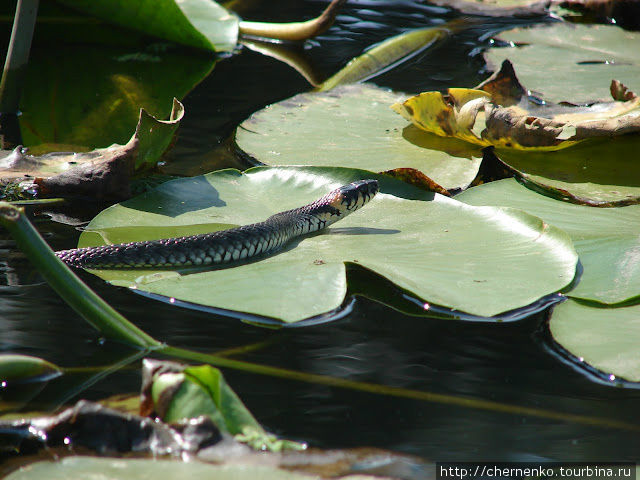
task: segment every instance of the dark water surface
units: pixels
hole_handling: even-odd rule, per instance
[[[256,348],[233,358],[299,371],[437,394],[426,400],[360,392],[224,369],[228,381],[267,430],[321,447],[375,446],[419,455],[432,460],[638,460],[640,450],[639,391],[595,382],[562,360],[549,349],[544,312],[517,323],[474,323],[410,317],[364,299],[357,299],[352,312],[340,321],[315,327],[276,331],[249,326],[228,318],[173,307],[107,285],[85,273],[81,277],[119,311],[151,335],[172,345],[210,353],[256,343]],[[0,248],[0,322],[0,351],[36,355],[67,368],[101,366],[120,361],[133,353],[122,345],[101,342],[95,331],[73,312],[39,277],[3,233]],[[215,149],[244,117],[265,105],[309,89],[305,80],[289,67],[273,59],[244,49],[240,54],[218,63],[210,76],[185,98],[186,115],[177,145],[168,159],[169,167],[183,160],[202,172],[234,164],[221,159]],[[439,24],[456,17],[448,10],[410,1],[350,1],[331,30],[306,45],[305,52],[324,75],[330,75],[368,46],[408,29]],[[475,85],[487,75],[480,51],[494,31],[525,21],[484,19],[467,31],[375,79],[377,84],[411,92]],[[312,16],[322,9],[326,1],[264,1],[265,8],[252,10],[251,19],[289,21]],[[138,362],[98,381],[79,396],[92,399],[139,390],[140,381]],[[51,383],[35,400],[31,408],[50,408],[65,399],[65,390],[90,375],[80,372]],[[38,225],[56,249],[73,247],[78,233],[73,227],[44,221]],[[465,406],[455,399],[476,399]]]

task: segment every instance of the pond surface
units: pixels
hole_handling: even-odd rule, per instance
[[[485,460],[637,461],[640,451],[637,414],[640,391],[603,384],[579,372],[550,349],[545,323],[546,311],[515,323],[475,323],[410,317],[360,297],[349,314],[337,322],[313,327],[276,331],[243,324],[234,319],[172,307],[105,284],[86,273],[81,276],[101,296],[149,334],[172,345],[210,353],[236,347],[252,346],[233,357],[253,363],[405,389],[394,395],[366,393],[224,369],[227,380],[267,430],[320,447],[374,446],[418,455],[434,461]],[[96,400],[118,393],[134,393],[140,389],[139,361],[96,382],[78,396],[66,399],[69,388],[91,375],[81,368],[105,366],[120,361],[135,352],[115,343],[105,342],[50,289],[3,234],[0,262],[0,351],[35,355],[78,372],[51,383],[31,404],[29,409],[49,409],[62,402],[73,403],[80,397]],[[246,116],[268,104],[310,89],[308,82],[285,64],[246,49],[218,63],[212,73],[183,100],[187,112],[176,146],[167,159],[167,170],[184,161],[193,174],[241,164],[220,155],[218,146]],[[370,45],[409,29],[439,24],[456,17],[449,10],[410,1],[349,1],[331,30],[306,44],[304,52],[326,77]],[[487,76],[481,53],[492,33],[527,21],[481,19],[473,27],[374,79],[375,84],[409,92],[473,86]],[[314,16],[326,2],[292,1],[264,2],[265,7],[252,9],[245,17],[257,20],[289,21]],[[38,226],[55,249],[72,248],[79,232],[73,227],[43,220]],[[76,215],[88,220],[96,212],[81,210]],[[416,400],[410,391],[431,393]]]

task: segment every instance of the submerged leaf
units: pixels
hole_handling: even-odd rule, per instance
[[[243,265],[215,270],[89,270],[112,283],[197,304],[241,312],[238,316],[256,321],[265,316],[288,323],[331,312],[343,304],[347,288],[345,262],[357,264],[387,278],[419,299],[477,315],[490,316],[526,305],[567,285],[573,279],[577,257],[568,238],[563,232],[519,211],[507,209],[470,207],[452,199],[419,190],[392,178],[355,169],[283,167],[279,168],[255,168],[243,173],[232,170],[218,171],[205,176],[167,182],[151,192],[105,210],[93,220],[81,237],[79,246],[103,244],[106,237],[111,242],[149,239],[149,227],[155,227],[155,237],[182,235],[260,221],[277,212],[307,204],[340,185],[366,178],[378,178],[382,192],[365,207],[320,234],[294,242],[278,254]]]
[[[620,379],[636,382],[640,382],[640,351],[638,347],[638,338],[640,338],[640,305],[617,308],[598,308],[570,300],[554,308],[549,323],[549,327],[554,340],[574,356],[578,367],[588,365],[602,372],[609,382],[616,382]]]
[[[364,84],[338,87],[328,92],[303,93],[268,107],[254,114],[237,128],[235,139],[237,146],[256,163],[280,165],[345,166],[383,172],[395,168],[415,168],[447,189],[466,188],[476,176],[482,156],[480,148],[455,139],[444,139],[421,131],[408,126],[387,107],[405,95]]]
[[[321,91],[331,90],[337,86],[365,81],[384,72],[442,40],[451,34],[451,29],[446,26],[440,26],[406,32],[388,39],[368,50],[364,54],[349,61],[347,65],[320,85],[316,90]]]
[[[637,232],[640,221],[640,205],[636,205],[609,209],[597,209],[590,207],[565,203],[534,192],[519,184],[513,178],[490,183],[469,189],[455,198],[472,205],[485,205],[506,206],[521,209],[565,231],[572,239],[584,269],[578,283],[567,293],[570,297],[612,305],[638,300],[640,296],[640,237]]]
[[[212,0],[138,0],[134,2],[127,1],[95,0],[78,2],[77,0],[61,0],[63,4],[103,20],[167,40],[193,47],[214,51],[232,51],[236,46],[238,34],[238,18]]]
[[[63,54],[59,47],[33,50],[27,70],[20,106],[22,114],[19,119],[23,144],[34,154],[61,151],[84,151],[116,144],[126,144],[139,121],[140,109],[144,108],[148,114],[160,119],[170,117],[172,110],[171,98],[181,99],[213,69],[216,60],[193,52],[178,51],[170,46],[156,46],[140,50],[94,46],[66,46]]]

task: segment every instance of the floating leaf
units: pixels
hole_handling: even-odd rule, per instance
[[[443,6],[455,9],[464,14],[497,17],[529,17],[549,14],[546,9],[549,3],[547,0],[451,0],[434,0],[430,3],[440,6]]]
[[[167,423],[173,423],[186,419],[208,416],[221,431],[235,435],[241,441],[259,450],[279,451],[286,448],[303,449],[304,445],[284,440],[279,440],[274,436],[267,433],[244,405],[240,399],[228,385],[220,371],[210,365],[194,366],[184,366],[168,362],[145,360],[142,399],[143,408],[152,409],[154,413]],[[142,412],[148,415],[151,412]]]
[[[365,84],[338,87],[328,92],[303,93],[268,107],[254,114],[237,128],[235,139],[238,147],[257,162],[272,165],[344,166],[379,171],[401,168],[416,168],[446,189],[466,188],[476,176],[482,155],[479,148],[454,139],[442,139],[413,127],[406,127],[405,122],[390,110],[389,106],[406,96],[370,85]]]
[[[609,97],[608,87],[613,77],[637,92],[640,91],[640,80],[638,73],[640,66],[640,49],[636,48],[640,41],[640,33],[626,31],[616,26],[608,25],[579,25],[562,22],[548,24],[540,24],[525,28],[516,28],[499,34],[500,39],[511,44],[511,48],[494,47],[486,51],[485,58],[490,65],[499,66],[507,57],[515,66],[521,80],[529,89],[542,93],[545,99],[553,102],[570,101],[576,103],[588,102]]]
[[[555,307],[551,316],[549,326],[554,339],[577,359],[579,364],[586,364],[604,373],[610,382],[619,378],[636,382],[640,381],[640,351],[638,347],[638,338],[640,338],[640,305],[620,308],[598,308],[570,300]]]
[[[306,475],[270,466],[245,464],[215,465],[198,461],[187,462],[157,459],[106,458],[83,456],[68,456],[54,462],[48,461],[35,462],[24,468],[18,470],[7,476],[5,480],[32,480],[46,478],[50,480],[66,480],[70,478],[92,478],[97,477],[103,480],[171,480],[177,478],[198,478],[214,480],[318,480],[320,477]],[[389,480],[388,477],[361,475],[342,477],[346,480]]]
[[[95,0],[80,2],[73,0],[62,0],[62,3],[92,16],[97,17],[112,23],[180,44],[212,51],[231,51],[236,47],[238,34],[238,18],[212,0],[139,0],[135,2],[106,0]]]
[[[264,168],[251,169],[244,173],[233,170],[218,171],[205,176],[171,181],[144,195],[107,209],[95,218],[81,237],[79,246],[145,239],[183,235],[261,221],[274,213],[309,203],[336,187],[363,178],[378,178],[383,191],[369,205],[320,234],[295,242],[276,255],[240,266],[214,270],[89,270],[112,283],[198,304],[278,319],[289,323],[330,312],[342,306],[346,291],[345,262],[355,263],[389,279],[418,298],[476,315],[489,316],[526,305],[567,285],[573,279],[577,257],[567,236],[562,232],[523,212],[505,209],[471,207],[449,198],[419,190],[395,179],[361,170],[334,168]]]
[[[591,0],[554,0],[552,4],[552,10],[556,15],[571,19],[579,12],[583,15],[577,16],[577,22],[582,22],[586,23],[597,22],[607,24],[613,23],[627,30],[640,30],[640,5],[634,0],[619,0],[613,1]]]
[[[635,158],[640,147],[640,135],[630,135],[612,139],[599,139],[586,142],[555,152],[527,152],[503,149],[495,152],[496,156],[509,167],[512,172],[524,182],[552,197],[592,206],[610,207],[640,203],[640,170],[633,165]]]
[[[637,232],[640,221],[640,205],[603,209],[565,203],[534,192],[519,184],[514,179],[507,179],[471,188],[455,198],[471,205],[485,205],[506,206],[521,209],[544,220],[544,222],[564,230],[572,239],[584,270],[578,284],[567,294],[572,297],[612,305],[639,299],[640,295],[640,237]]]

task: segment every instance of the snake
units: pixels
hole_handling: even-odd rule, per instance
[[[136,268],[154,268],[227,265],[260,256],[270,255],[276,252],[293,239],[322,230],[367,204],[377,194],[379,187],[377,180],[368,179],[353,182],[335,189],[317,200],[304,206],[272,215],[264,221],[225,230],[189,236],[70,249],[55,252],[56,256],[68,265],[77,268],[115,269]]]

